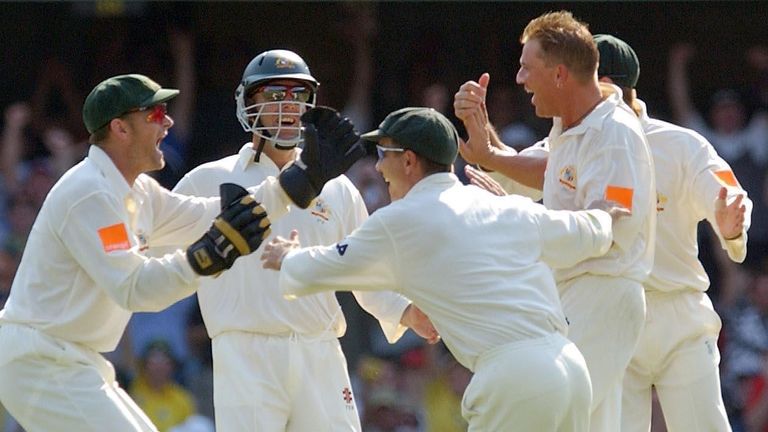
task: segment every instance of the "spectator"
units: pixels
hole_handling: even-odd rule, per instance
[[[761,269],[754,277],[749,286],[748,292],[735,307],[726,313],[725,337],[726,341],[724,353],[723,385],[729,404],[736,413],[745,408],[749,398],[750,393],[755,391],[754,386],[759,384],[760,377],[763,373],[765,361],[768,357],[768,271]]]
[[[178,363],[169,343],[163,340],[155,340],[147,346],[141,357],[138,376],[129,388],[129,393],[157,427],[159,432],[167,432],[171,427],[181,424],[196,412],[193,395],[174,379]]]

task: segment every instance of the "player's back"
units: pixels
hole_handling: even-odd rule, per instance
[[[520,196],[497,197],[476,187],[461,185],[453,175],[445,173],[428,176],[411,189],[405,198],[377,211],[372,218],[381,220],[390,234],[396,251],[396,267],[404,295],[410,298],[430,316],[443,315],[433,320],[449,327],[439,329],[446,343],[463,364],[472,365],[475,357],[493,346],[514,341],[540,337],[566,328],[551,270],[541,260],[540,232],[536,221],[527,212],[525,206],[535,203]]]

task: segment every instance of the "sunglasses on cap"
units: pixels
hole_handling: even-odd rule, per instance
[[[128,111],[124,114],[127,114],[137,112],[144,112],[149,111],[145,120],[149,123],[155,123],[162,124],[164,121],[167,114],[167,107],[166,103],[162,103],[146,107],[136,108]]]
[[[306,103],[312,98],[312,91],[304,86],[289,87],[280,85],[266,85],[256,89],[250,96],[257,94],[263,95],[267,102],[293,101]]]

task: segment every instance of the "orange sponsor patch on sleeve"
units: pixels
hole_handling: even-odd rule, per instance
[[[733,171],[729,170],[719,170],[714,172],[715,176],[721,183],[725,185],[734,187],[738,187],[738,182]]]
[[[632,212],[633,189],[618,186],[608,185],[605,192],[605,199],[616,202]]]
[[[105,252],[109,252],[117,250],[126,250],[131,247],[126,228],[122,222],[121,223],[98,229],[98,234]]]

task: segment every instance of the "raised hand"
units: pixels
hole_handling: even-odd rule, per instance
[[[301,116],[301,120],[305,127],[305,144],[299,160],[284,170],[279,177],[280,184],[292,201],[301,208],[307,208],[313,199],[320,194],[325,183],[347,171],[352,164],[365,155],[365,150],[358,142],[359,136],[351,122],[346,118],[342,118],[334,108],[318,106],[310,109]]]
[[[746,206],[742,203],[744,195],[738,195],[729,206],[726,202],[727,196],[727,188],[722,186],[715,201],[715,215],[716,223],[721,234],[724,239],[729,240],[735,239],[741,236],[743,231],[745,218]]]

